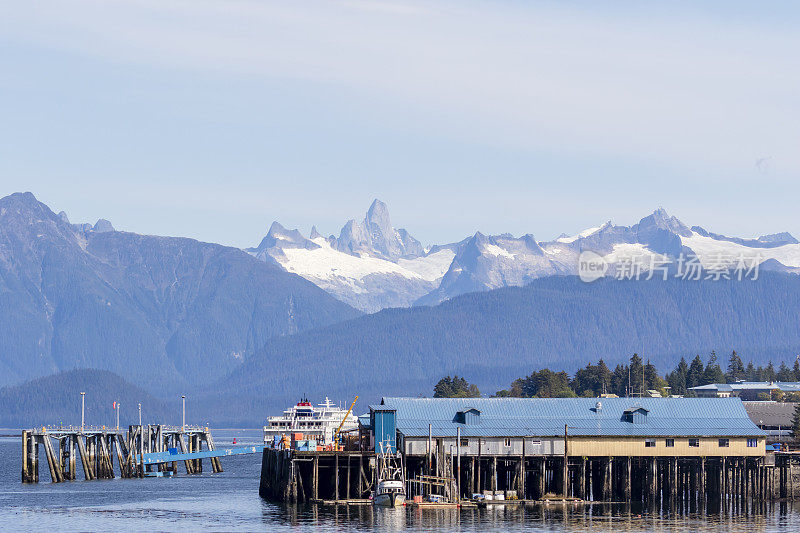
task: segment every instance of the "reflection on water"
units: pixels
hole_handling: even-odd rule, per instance
[[[800,508],[793,504],[777,503],[745,508],[732,501],[727,505],[711,502],[705,507],[693,504],[688,508],[645,509],[617,504],[526,506],[511,505],[490,507],[486,509],[374,509],[370,506],[283,506],[261,500],[258,495],[260,456],[235,456],[223,459],[224,473],[170,478],[113,480],[25,485],[20,484],[20,443],[18,438],[0,438],[0,531],[88,531],[127,530],[168,531],[182,530],[233,531],[402,531],[406,532],[497,531],[631,531],[738,531],[750,533],[800,531]],[[260,432],[218,432],[213,435],[220,445],[231,445],[234,436],[238,443],[258,442]],[[43,477],[49,477],[44,468]]]
[[[723,514],[707,514],[658,512],[650,513],[621,504],[567,505],[497,505],[484,509],[374,509],[370,506],[346,506],[332,507],[312,505],[293,507],[264,503],[262,523],[266,527],[279,525],[297,528],[312,526],[315,530],[448,531],[476,530],[485,531],[632,531],[740,531],[749,533],[800,530],[800,507],[794,507],[790,504],[777,502],[762,508],[762,513],[739,514],[734,512]]]

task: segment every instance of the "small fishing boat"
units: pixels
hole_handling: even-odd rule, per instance
[[[404,505],[405,501],[405,489],[401,480],[380,480],[377,484],[377,488],[373,497],[373,503],[375,506],[388,507],[400,507]]]
[[[388,443],[379,443],[378,466],[378,476],[375,488],[372,497],[373,505],[383,507],[402,507],[405,503],[406,498],[405,483],[403,475],[402,467],[398,465],[398,458],[392,451],[392,446]]]

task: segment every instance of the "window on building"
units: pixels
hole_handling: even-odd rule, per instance
[[[695,438],[694,439],[690,438],[688,441],[689,447],[699,447],[699,439]]]
[[[729,447],[729,439],[719,439],[719,447]]]
[[[469,446],[469,440],[466,438],[461,438],[460,442],[460,446],[465,447]]]
[[[655,439],[646,439],[645,442],[645,447],[654,447],[656,446],[656,442]]]
[[[747,442],[747,447],[758,447],[758,440],[756,439],[748,439]]]
[[[511,447],[511,440],[510,438],[506,438],[505,441],[505,446],[507,447]]]
[[[668,438],[667,440],[666,438],[665,445],[667,447],[674,447],[674,439]]]

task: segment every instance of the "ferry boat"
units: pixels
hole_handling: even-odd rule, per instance
[[[314,407],[306,398],[301,399],[297,404],[285,410],[282,415],[269,417],[267,425],[263,428],[265,445],[272,445],[276,436],[287,435],[297,432],[303,433],[303,439],[310,440],[316,440],[319,445],[332,444],[335,430],[342,424],[341,432],[357,429],[358,425],[357,417],[350,412],[335,405],[326,397],[324,402]]]

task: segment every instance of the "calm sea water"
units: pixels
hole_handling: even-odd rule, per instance
[[[431,531],[444,532],[467,531],[682,531],[714,531],[769,532],[800,531],[800,506],[775,504],[758,513],[730,516],[649,514],[623,507],[606,505],[565,507],[516,506],[496,507],[485,510],[449,510],[380,509],[364,506],[334,509],[322,506],[287,507],[263,501],[258,495],[260,454],[223,458],[223,474],[182,475],[175,478],[121,479],[87,482],[81,481],[53,484],[47,482],[31,485],[20,484],[20,437],[0,437],[0,531],[177,531],[181,530],[238,531]],[[218,446],[230,445],[234,436],[240,444],[261,442],[259,431],[215,431],[215,441]],[[49,478],[45,461],[40,463],[40,478]],[[12,430],[0,430],[0,434],[18,433]]]

